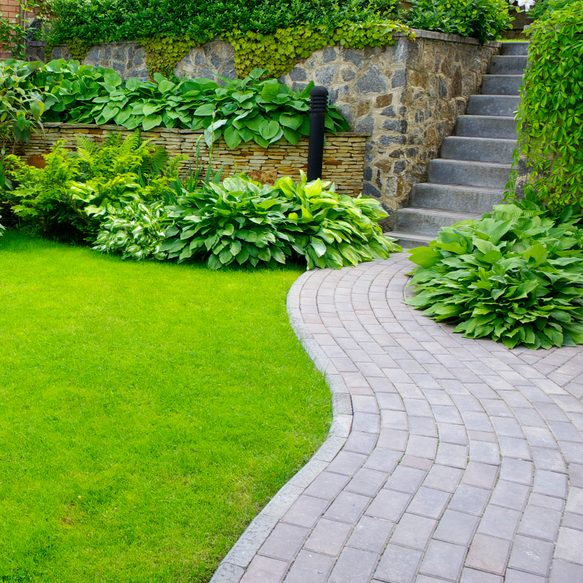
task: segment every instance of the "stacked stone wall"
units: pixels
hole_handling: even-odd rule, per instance
[[[479,92],[481,81],[492,56],[499,51],[499,43],[479,44],[476,40],[426,31],[417,31],[417,38],[413,41],[401,35],[394,46],[356,50],[339,47],[328,47],[318,51],[299,63],[282,81],[301,89],[310,81],[329,88],[332,101],[344,112],[355,132],[368,134],[363,177],[365,193],[379,198],[387,209],[394,210],[407,204],[413,184],[426,180],[427,162],[437,155],[443,139],[452,132],[457,116],[463,113],[470,95]],[[215,41],[191,51],[177,66],[176,74],[188,77],[235,77],[233,49],[227,43]],[[133,43],[120,43],[115,45],[102,45],[92,48],[86,59],[87,63],[107,65],[116,69],[125,77],[134,76],[146,78],[144,49]],[[62,49],[55,56],[66,56]]]
[[[171,155],[184,155],[187,159],[182,169],[186,174],[197,162],[206,169],[209,165],[224,177],[244,171],[268,183],[286,174],[298,178],[300,170],[307,171],[307,160],[308,140],[304,139],[296,146],[282,141],[265,149],[253,143],[245,144],[235,150],[228,149],[222,140],[217,142],[210,153],[200,132],[172,129],[161,129],[142,133],[142,137],[166,148]],[[364,154],[367,136],[350,133],[343,133],[327,137],[324,151],[323,168],[323,178],[337,183],[337,192],[352,195],[359,195],[363,188]],[[44,131],[35,133],[19,153],[34,165],[43,165],[43,157],[59,139],[63,139],[67,147],[74,147],[78,136],[86,136],[100,143],[110,133],[128,135],[134,132],[115,126],[97,126],[86,124],[64,124],[50,123],[45,125]]]

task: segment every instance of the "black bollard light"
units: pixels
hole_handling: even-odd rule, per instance
[[[317,86],[311,90],[310,128],[308,154],[308,163],[307,180],[314,180],[322,177],[323,151],[324,143],[325,118],[328,102],[328,91],[325,87]]]

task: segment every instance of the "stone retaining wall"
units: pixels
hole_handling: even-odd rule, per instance
[[[330,47],[317,51],[281,79],[299,89],[310,81],[328,87],[333,102],[342,110],[351,123],[354,131],[370,134],[366,146],[364,176],[364,192],[380,199],[387,209],[394,210],[407,204],[413,183],[425,181],[428,161],[437,155],[443,139],[452,132],[457,116],[464,112],[469,96],[479,91],[480,83],[492,56],[499,51],[499,43],[479,44],[476,40],[426,31],[417,31],[417,39],[412,41],[401,35],[394,46],[358,50]],[[182,76],[205,77],[234,76],[234,55],[231,46],[218,40],[191,51],[177,66],[176,73]],[[113,45],[93,47],[85,62],[112,66],[124,76],[146,77],[144,50],[131,42]]]
[[[307,158],[308,140],[303,138],[297,146],[282,141],[265,149],[253,143],[245,144],[235,150],[229,150],[222,141],[216,142],[212,152],[212,169],[217,170],[222,169],[222,177],[244,171],[266,182],[273,182],[276,178],[287,175],[298,178],[300,170],[307,171]],[[361,194],[363,186],[364,153],[367,136],[350,133],[343,133],[327,137],[324,151],[323,170],[323,178],[337,183],[337,192],[353,195]],[[58,139],[64,139],[68,147],[74,146],[78,136],[87,136],[97,141],[102,141],[106,135],[113,132],[127,135],[134,132],[115,126],[98,126],[86,124],[69,124],[47,123],[43,132],[36,132],[28,143],[24,145],[19,153],[34,165],[43,165],[42,154],[47,153]],[[183,167],[186,172],[189,166],[195,163],[198,149],[200,163],[207,167],[209,163],[209,151],[200,132],[172,129],[161,129],[142,133],[143,138],[165,147],[171,155],[183,154],[189,158]]]

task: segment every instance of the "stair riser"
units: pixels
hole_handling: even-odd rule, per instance
[[[523,74],[527,64],[527,57],[523,56],[494,56],[492,59],[489,72],[492,74],[509,75],[516,75]]]
[[[457,221],[448,217],[437,216],[429,214],[421,214],[401,213],[397,211],[397,223],[396,230],[426,235],[434,237],[442,227],[453,225]]]
[[[519,91],[523,80],[522,76],[484,75],[481,93],[484,95],[519,95]]]
[[[444,194],[443,190],[431,189],[431,184],[426,184],[423,189],[418,187],[422,185],[415,185],[411,195],[411,205],[415,207],[432,209],[432,208],[449,211],[481,214],[490,211],[494,205],[499,203],[502,198],[502,192],[494,193],[480,193],[449,191]]]
[[[515,146],[515,142],[507,142],[499,140],[476,140],[471,138],[455,137],[448,137],[443,142],[440,155],[445,159],[451,159],[507,164],[512,163]]]
[[[502,43],[501,55],[505,55],[527,56],[528,52],[528,42],[522,43]]]
[[[467,113],[471,115],[484,115],[495,116],[514,117],[518,108],[519,100],[519,96],[505,96],[483,95],[475,95],[470,97],[468,105]]]
[[[479,187],[500,189],[504,188],[509,176],[510,170],[505,168],[487,167],[467,165],[458,165],[446,160],[438,160],[430,161],[428,174],[430,182],[445,184],[466,185]]]
[[[455,135],[460,136],[491,138],[516,139],[516,127],[514,119],[510,118],[482,118],[474,116],[460,116],[457,121]]]
[[[413,238],[409,239],[409,238],[405,239],[399,238],[397,243],[405,250],[409,250],[421,246],[427,246],[427,242],[423,240],[418,240]]]

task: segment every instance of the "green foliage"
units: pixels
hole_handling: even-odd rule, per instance
[[[76,0],[51,0],[53,16],[45,33],[52,45],[64,44],[71,39],[79,39],[93,44],[108,42],[166,37],[188,38],[199,44],[228,35],[234,30],[272,35],[279,29],[286,29],[309,25],[317,28],[323,26],[330,31],[343,21],[364,21],[370,14],[381,14],[389,19],[396,16],[398,4],[397,0],[256,0],[252,3],[245,0],[221,0],[210,2],[206,0],[142,0],[138,3],[125,0],[105,0],[80,2]]]
[[[0,236],[2,236],[4,231],[5,231],[5,227],[0,223]],[[2,218],[0,214],[0,219]]]
[[[289,177],[280,179],[273,185],[263,185],[244,176],[226,179],[222,184],[211,183],[192,192],[184,191],[177,204],[168,211],[175,223],[167,231],[162,250],[168,252],[168,257],[180,261],[204,259],[213,270],[231,265],[250,266],[278,263],[285,264],[289,259],[305,261],[309,270],[315,267],[340,267],[387,256],[400,248],[382,233],[377,221],[387,216],[376,200],[364,198],[353,198],[335,193],[331,184],[319,180],[308,183],[304,175],[297,184]]]
[[[133,200],[121,206],[109,205],[106,209],[93,248],[104,253],[121,253],[122,258],[131,258],[139,260],[149,258],[164,259],[166,254],[161,251],[161,243],[163,242],[166,229],[171,222],[166,212],[164,203],[157,201],[146,203],[140,200]]]
[[[8,52],[9,51],[14,58],[25,58],[26,48],[27,26],[20,18],[14,19],[10,19],[5,17],[0,14],[0,48]],[[44,3],[44,0],[19,0],[19,7],[23,15],[29,14],[35,11],[40,11]]]
[[[559,210],[568,205],[583,205],[583,99],[583,37],[581,33],[581,15],[583,11],[583,0],[575,0],[562,10],[548,12],[547,17],[538,20],[530,27],[529,66],[526,71],[518,114],[519,148],[526,159],[530,172],[526,189],[535,193],[539,200],[550,208]]]
[[[106,124],[113,123],[131,129],[141,128],[147,131],[159,127],[173,127],[204,131],[207,144],[222,137],[229,148],[235,148],[243,142],[254,142],[265,148],[282,138],[295,145],[300,138],[309,134],[309,96],[311,85],[300,93],[273,79],[263,79],[265,70],[253,70],[246,79],[225,80],[222,84],[206,79],[168,79],[157,72],[151,82],[132,78],[124,81],[114,69],[81,65],[74,61],[55,60],[46,64],[15,61],[0,64],[0,81],[18,79],[13,84],[26,95],[40,95],[45,107],[43,119],[47,121]],[[326,128],[333,132],[346,130],[349,125],[337,109],[330,106],[326,118]]]
[[[19,143],[26,142],[34,129],[42,127],[41,120],[45,108],[40,90],[28,87],[28,77],[32,68],[11,68],[0,63],[0,153],[4,153],[8,147],[13,147]]]
[[[509,6],[506,0],[412,0],[412,7],[406,19],[407,24],[415,28],[439,31],[445,33],[477,38],[481,43],[498,38],[502,32],[511,27],[512,19],[509,10]]]
[[[45,155],[46,165],[43,169],[27,165],[14,155],[5,158],[6,174],[14,187],[4,192],[3,196],[24,225],[35,231],[47,236],[76,241],[93,240],[102,219],[112,208],[123,207],[135,201],[172,200],[171,184],[177,179],[180,158],[170,159],[165,150],[141,139],[137,133],[124,139],[117,135],[109,136],[102,145],[86,139],[80,139],[74,152],[66,149],[63,141],[58,142],[49,154]]]
[[[197,44],[187,38],[173,37],[154,37],[156,38],[142,39],[140,42],[144,49],[146,54],[146,63],[149,74],[151,78],[155,73],[159,73],[167,77],[173,76],[177,65],[189,52]]]
[[[538,19],[546,16],[552,11],[561,10],[567,7],[572,4],[573,0],[537,0],[533,8],[528,11],[528,16],[533,19]]]
[[[533,348],[583,344],[583,229],[569,211],[558,217],[550,215],[536,205],[524,200],[521,206],[506,204],[496,206],[491,214],[478,221],[466,221],[442,230],[435,241],[411,251],[411,260],[418,265],[411,280],[417,294],[408,302],[436,320],[457,323],[455,330],[473,338],[487,337],[511,347],[522,345]]]
[[[393,45],[395,41],[394,33],[402,33],[414,37],[409,28],[402,24],[371,13],[364,21],[346,21],[339,23],[333,29],[323,26],[303,25],[292,28],[279,29],[273,33],[244,32],[237,30],[228,35],[228,39],[235,51],[235,61],[236,71],[239,76],[244,76],[256,68],[264,68],[269,75],[276,77],[286,74],[293,68],[298,60],[305,59],[314,52],[327,46],[339,45],[349,48],[358,48]]]

